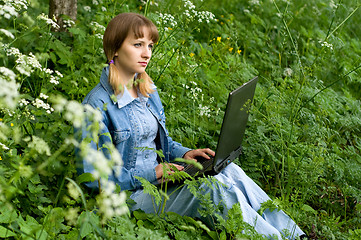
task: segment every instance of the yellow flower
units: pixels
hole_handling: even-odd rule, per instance
[[[227,37],[227,40],[231,39],[229,38],[231,37]]]
[[[168,27],[168,30],[172,30],[172,28],[170,27]]]
[[[12,128],[14,125],[13,123],[10,124]]]
[[[243,50],[237,50],[237,52],[239,55],[242,51]]]
[[[1,121],[4,119],[0,118],[0,122]]]
[[[139,6],[139,10],[142,10],[142,6]]]
[[[233,48],[229,48],[228,50],[230,51],[228,52],[232,52]]]
[[[225,23],[221,22],[220,24],[223,25]]]
[[[192,57],[196,54],[193,53],[190,53],[189,56]]]
[[[1,156],[0,155],[0,160],[2,160]]]
[[[217,41],[221,42],[221,37],[217,37]]]

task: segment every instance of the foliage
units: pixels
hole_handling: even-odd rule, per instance
[[[160,31],[160,40],[154,49],[152,61],[147,71],[157,86],[164,104],[169,132],[174,139],[189,147],[215,147],[228,93],[255,75],[260,77],[243,145],[244,153],[236,162],[275,200],[264,203],[262,210],[276,208],[284,210],[314,239],[359,239],[361,226],[361,175],[360,44],[361,29],[357,26],[361,19],[359,1],[259,1],[255,0],[231,1],[200,0],[118,1],[99,0],[79,2],[77,22],[65,21],[67,32],[57,32],[55,22],[47,17],[48,6],[39,0],[0,1],[0,86],[0,237],[34,239],[114,238],[135,239],[202,239],[261,238],[241,221],[238,205],[229,211],[228,219],[216,218],[217,229],[213,230],[196,219],[159,211],[159,216],[136,211],[127,215],[124,207],[125,195],[118,194],[119,199],[112,201],[109,208],[102,208],[105,200],[115,196],[86,192],[80,185],[95,176],[84,175],[77,178],[74,149],[79,146],[72,129],[84,126],[84,118],[97,118],[96,113],[80,114],[85,111],[79,103],[97,83],[105,59],[102,47],[102,35],[109,20],[119,12],[133,11],[145,14],[156,23]],[[204,197],[205,208],[204,214],[215,214],[216,207]],[[94,125],[92,138],[96,139],[99,126]],[[105,190],[116,188],[104,182]],[[106,170],[99,168],[99,174]],[[153,191],[154,196],[160,192]]]

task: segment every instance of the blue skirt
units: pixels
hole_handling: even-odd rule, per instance
[[[257,232],[271,238],[277,236],[278,239],[282,239],[281,235],[290,239],[294,239],[298,236],[305,234],[295,223],[293,220],[282,211],[273,211],[265,210],[261,217],[257,212],[260,208],[262,203],[270,199],[267,195],[253,180],[248,177],[240,167],[232,163],[221,172],[213,177],[224,184],[217,184],[217,186],[210,187],[204,184],[201,186],[204,194],[209,194],[214,204],[217,205],[220,203],[224,205],[225,209],[221,214],[225,219],[227,216],[227,209],[231,209],[234,204],[239,203],[242,211],[243,221],[254,227]],[[168,187],[168,194],[172,193],[166,204],[165,211],[198,218],[211,226],[213,221],[211,217],[202,217],[198,211],[201,207],[201,203],[199,199],[195,198],[186,185],[179,189],[175,186]],[[132,193],[131,197],[136,203],[131,210],[141,209],[147,213],[156,213],[150,196],[140,189]]]

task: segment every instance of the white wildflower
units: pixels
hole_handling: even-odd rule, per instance
[[[16,99],[19,97],[18,87],[19,89],[20,85],[13,80],[9,81],[5,80],[0,74],[0,87],[1,85],[0,92],[0,107],[8,108],[13,109],[16,107],[17,101]]]
[[[73,26],[74,24],[75,26],[75,22],[73,20],[69,19],[64,19],[63,22],[63,28],[69,28]]]
[[[168,29],[168,27],[174,28],[178,24],[174,17],[170,14],[164,13],[165,14],[161,13],[159,15],[159,20],[157,22],[158,25],[162,25],[167,27],[165,28]]]
[[[103,40],[103,34],[97,33],[96,32],[95,37],[101,40]]]
[[[49,104],[44,102],[43,100],[36,98],[32,103],[35,107],[39,108],[43,108],[43,109],[51,111],[52,108],[51,107]]]
[[[102,116],[101,112],[87,104],[86,105],[82,105],[80,106],[84,106],[85,113],[88,119],[90,119],[95,122],[101,122],[102,120]]]
[[[53,72],[53,70],[45,68],[44,67],[42,71],[46,73],[47,74],[52,74]]]
[[[249,3],[251,5],[260,5],[260,1],[258,0],[250,0]]]
[[[103,220],[105,220],[115,216],[120,216],[127,213],[129,210],[126,204],[126,192],[114,193],[115,189],[115,185],[113,182],[109,181],[105,181],[101,178],[101,186],[103,190],[97,199],[98,204],[100,213],[102,213],[103,217]]]
[[[102,5],[101,9],[104,13],[105,12],[108,10],[103,6]]]
[[[285,68],[283,74],[284,76],[289,77],[293,74],[293,70],[290,68]]]
[[[60,29],[60,26],[57,24],[55,16],[54,15],[53,19],[50,19],[45,13],[41,13],[37,18],[39,20],[43,20],[45,21],[47,25],[51,25],[54,29]]]
[[[42,70],[42,66],[41,65],[33,53],[30,52],[28,58],[27,56],[28,65],[32,66],[34,68]]]
[[[90,25],[93,31],[96,32],[104,33],[106,28],[102,25],[97,22],[94,21],[90,23]]]
[[[203,106],[200,104],[199,103],[200,116],[203,116],[210,117],[210,113],[211,111],[208,106]]]
[[[4,144],[0,142],[0,147],[4,150],[9,150],[9,148]]]
[[[19,50],[19,49],[12,47],[8,49],[7,52],[7,56],[11,56],[12,55],[16,57],[20,56],[21,54]]]
[[[61,78],[63,78],[63,76],[59,71],[55,70],[55,73]]]
[[[30,102],[25,99],[20,99],[19,104],[21,107],[24,106],[28,105],[29,103]]]
[[[14,39],[15,38],[13,34],[9,31],[5,29],[0,29],[0,32],[4,33],[6,36],[12,39]]]
[[[184,3],[184,7],[189,9],[190,10],[195,9],[195,5],[190,1],[189,0],[185,0]]]
[[[89,6],[85,6],[83,7],[86,12],[91,12],[91,7]]]
[[[50,149],[47,143],[42,139],[36,136],[32,136],[33,141],[28,144],[29,148],[36,150],[38,153],[42,154],[46,154],[48,156],[52,155],[51,154]]]
[[[332,44],[325,41],[319,41],[319,42],[323,48],[324,47],[329,48],[331,50],[333,50],[333,45]]]
[[[5,67],[0,67],[0,76],[2,75],[3,78],[13,81],[15,81],[16,76],[14,72],[11,70]]]
[[[4,16],[4,18],[9,19],[12,17],[17,17],[18,15],[18,13],[16,9],[11,3],[12,2],[5,2],[5,5],[0,5],[0,16]]]
[[[79,209],[77,208],[70,208],[66,211],[65,218],[69,224],[74,226],[75,225],[77,224],[78,215]]]
[[[59,78],[55,76],[50,76],[50,81],[49,82],[53,84],[58,85],[59,83],[58,79],[59,81]]]
[[[69,195],[74,199],[76,200],[80,197],[80,193],[76,187],[73,183],[69,182],[67,185]]]
[[[42,93],[40,93],[40,98],[46,99],[50,96],[48,96]]]
[[[67,102],[67,104],[65,107],[66,112],[64,116],[65,119],[73,123],[74,127],[80,128],[82,126],[84,119],[84,110],[83,105],[77,102],[78,101],[71,101]],[[58,106],[54,106],[56,110],[57,107]]]

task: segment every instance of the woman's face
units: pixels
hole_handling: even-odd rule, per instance
[[[148,64],[152,54],[152,49],[154,44],[152,40],[150,39],[150,35],[149,30],[145,27],[143,27],[143,38],[135,38],[133,33],[127,36],[122,45],[115,54],[116,58],[114,59],[116,66],[123,76],[128,78],[123,80],[128,80],[133,77],[135,73],[142,73],[145,71],[147,64]]]

